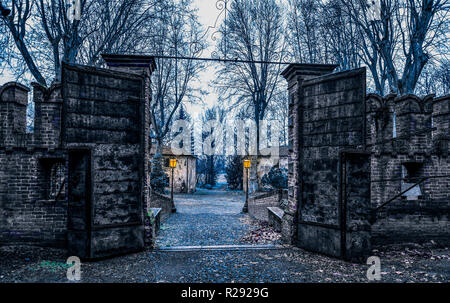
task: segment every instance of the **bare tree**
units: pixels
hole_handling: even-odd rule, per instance
[[[413,93],[424,67],[435,54],[433,53],[441,39],[448,40],[448,0],[382,0],[378,2],[379,15],[374,18],[372,9],[365,0],[356,0],[346,1],[340,0],[343,6],[354,21],[365,35],[370,44],[382,58],[391,92],[402,94]]]
[[[447,95],[450,91],[450,64],[447,60],[442,62],[437,62],[434,64],[427,64],[422,72],[421,76],[418,81],[416,89],[416,93],[420,95],[436,94],[438,96]]]
[[[339,0],[330,0],[326,1],[316,0],[288,0],[289,5],[287,11],[287,19],[288,39],[292,58],[297,62],[302,63],[335,63],[339,65],[338,70],[346,70],[359,67],[361,63],[359,44],[357,30],[352,21],[345,12]]]
[[[8,48],[9,41],[8,37],[9,37],[7,30],[8,29],[4,26],[0,26],[0,67],[2,67],[4,63],[8,56],[7,52]],[[0,21],[0,25],[1,23],[3,21]]]
[[[60,78],[61,61],[72,63],[74,63],[80,46],[82,42],[80,35],[80,26],[81,20],[76,19],[70,20],[68,16],[69,12],[64,0],[39,0],[37,6],[37,10],[40,16],[40,22],[43,31],[43,35],[49,42],[53,56],[50,60],[53,60],[54,72],[56,79]],[[81,15],[85,12],[86,0],[81,0]],[[63,53],[62,58],[60,52],[61,48]]]
[[[7,28],[22,59],[26,66],[37,82],[43,85],[47,85],[45,79],[35,61],[35,57],[30,50],[33,42],[31,38],[27,35],[32,17],[32,13],[34,6],[34,1],[30,0],[12,0],[10,3],[11,12],[9,16],[0,16],[1,21],[0,26],[3,26]],[[9,53],[12,53],[12,48],[7,49]]]
[[[59,80],[61,61],[72,63],[82,63],[90,65],[100,65],[100,54],[112,52],[119,53],[125,52],[132,53],[137,51],[138,47],[143,47],[143,29],[150,25],[152,1],[132,0],[115,1],[99,0],[95,1],[89,0],[80,0],[81,10],[81,20],[69,18],[69,12],[64,0],[39,0],[38,8],[41,23],[46,37],[52,47],[55,74]]]
[[[224,151],[220,149],[224,148],[223,142],[218,142],[226,136],[220,126],[223,125],[226,115],[225,109],[215,106],[214,107],[206,109],[202,117],[202,142],[210,135],[212,139],[211,142],[211,146],[207,146],[211,149],[212,153],[206,152],[205,156],[201,157],[200,161],[204,161],[204,166],[205,184],[215,185],[219,170],[220,166],[224,161]],[[216,121],[219,123],[214,125],[219,127],[218,128],[211,126],[210,128],[204,126],[210,121]]]
[[[269,104],[267,111],[267,118],[269,121],[270,125],[269,125],[271,132],[280,134],[279,143],[280,146],[287,145],[288,139],[288,126],[289,110],[288,101],[287,90],[284,91],[286,92],[278,94],[275,101]]]
[[[136,53],[148,49],[148,45],[151,41],[152,34],[151,31],[153,22],[157,17],[157,9],[164,9],[164,5],[158,7],[157,3],[162,1],[134,0],[111,1],[109,0],[97,0],[92,6],[90,15],[99,16],[96,18],[87,18],[85,21],[88,31],[84,33],[85,37],[83,41],[83,46],[80,50],[80,61],[89,65],[99,65],[101,61],[100,56],[103,53]]]
[[[328,60],[339,65],[338,70],[347,70],[359,67],[361,63],[359,55],[360,48],[359,47],[360,43],[356,28],[342,7],[339,0],[330,0],[321,7],[321,13],[322,19],[321,26],[323,30],[323,41],[325,41],[327,56]]]
[[[154,55],[161,55],[172,56],[174,59],[166,59],[160,58],[156,60],[157,68],[153,76],[152,85],[153,97],[151,107],[151,114],[153,121],[152,128],[153,136],[157,142],[158,149],[161,149],[163,143],[170,131],[174,115],[183,102],[193,102],[198,101],[197,90],[191,85],[197,78],[199,72],[204,66],[201,62],[189,59],[177,59],[180,57],[197,57],[206,46],[202,40],[201,29],[195,11],[191,7],[191,0],[172,1],[169,5],[165,3],[165,9],[159,9],[159,17],[153,24],[150,30],[155,32],[150,49]]]
[[[148,28],[151,24],[152,17],[149,12],[155,1],[139,0],[109,1],[105,0],[80,0],[81,10],[81,19],[69,17],[69,7],[66,0],[12,0],[12,14],[8,17],[2,17],[0,26],[5,26],[15,42],[16,49],[10,48],[9,53],[13,54],[17,51],[20,56],[13,56],[24,62],[35,80],[41,84],[46,85],[45,77],[60,79],[61,62],[76,63],[83,63],[91,65],[98,65],[102,63],[99,59],[101,52],[136,52],[145,42],[142,35],[144,28]],[[18,73],[17,67],[14,72]]]
[[[217,78],[214,82],[224,101],[227,102],[229,111],[239,107],[249,112],[256,125],[256,149],[259,153],[260,137],[260,121],[264,118],[269,105],[281,91],[282,80],[280,76],[282,65],[268,63],[272,61],[282,62],[286,54],[284,48],[284,31],[280,7],[276,0],[235,0],[232,5],[225,22],[220,31],[227,34],[222,36],[221,40],[217,47],[217,52],[220,57],[234,58],[248,61],[247,63],[229,62],[222,64],[217,73]]]
[[[291,56],[297,63],[324,63],[324,45],[323,36],[321,32],[321,11],[322,1],[318,0],[288,0],[287,20],[288,38],[291,52]]]

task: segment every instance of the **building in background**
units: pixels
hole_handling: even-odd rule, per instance
[[[250,177],[249,182],[249,193],[251,193],[262,190],[263,186],[262,183],[262,179],[264,175],[268,173],[273,166],[278,166],[279,168],[283,168],[288,169],[288,146],[279,146],[279,153],[278,157],[272,157],[269,153],[269,149],[262,149],[259,156],[251,155],[245,157],[244,159],[250,159],[252,162],[251,166],[249,170]],[[244,193],[246,190],[247,174],[243,166],[243,187]],[[255,162],[258,164],[255,167]]]
[[[169,164],[169,160],[175,158],[177,161],[176,167],[174,170],[174,193],[192,193],[196,191],[196,157],[192,155],[175,155],[181,153],[176,151],[174,152],[172,148],[165,146],[162,149],[162,154],[164,158],[164,163],[162,163],[163,167],[169,178],[169,188],[166,189],[170,192],[171,176],[171,168]],[[156,151],[154,144],[151,150],[151,155],[154,155]]]

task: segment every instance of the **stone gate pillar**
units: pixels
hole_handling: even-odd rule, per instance
[[[292,220],[294,224],[284,224],[297,232],[289,231],[298,246],[308,250],[346,259],[358,259],[366,254],[370,247],[370,226],[368,219],[370,204],[370,154],[365,151],[366,141],[365,93],[366,87],[366,72],[365,68],[336,73],[331,73],[336,65],[309,65],[295,64],[288,67],[282,74],[287,79],[289,86],[289,146],[290,150],[289,169],[289,206],[285,222]]]
[[[150,134],[150,127],[151,121],[150,117],[151,89],[151,75],[156,69],[156,64],[153,56],[134,55],[102,54],[103,58],[110,69],[113,70],[143,75],[145,79],[144,86],[145,105],[144,122],[144,162],[143,198],[144,204],[144,218],[147,218],[147,216],[150,200],[150,186],[149,173],[150,169],[149,165],[150,161],[150,151],[151,147]],[[146,223],[146,236],[145,238],[148,244],[151,232],[148,225]]]
[[[448,157],[450,146],[450,94],[442,97],[434,99],[432,105],[432,109],[433,125],[437,129],[432,133],[433,140],[433,144],[437,152]]]
[[[17,144],[17,139],[18,135],[26,134],[26,112],[28,100],[28,96],[29,88],[15,82],[9,82],[0,87],[0,145],[4,144],[8,148],[12,147]]]
[[[295,242],[296,237],[295,230],[297,211],[299,200],[299,186],[300,170],[299,165],[301,157],[300,152],[300,143],[299,136],[301,132],[300,128],[300,112],[303,93],[302,90],[302,81],[331,73],[338,66],[331,64],[291,64],[282,72],[282,76],[288,81],[289,103],[288,134],[289,159],[288,170],[288,198],[289,204],[282,223],[282,231],[283,241],[291,244]]]
[[[146,227],[144,214],[148,200],[149,129],[150,75],[155,66],[152,57],[137,58],[135,63],[133,56],[120,56],[110,55],[105,59],[112,69],[106,69],[70,64],[62,64],[62,88],[63,98],[62,131],[63,145],[68,151],[68,245],[69,254],[87,259],[96,259],[124,253],[139,251],[144,248],[146,237]]]

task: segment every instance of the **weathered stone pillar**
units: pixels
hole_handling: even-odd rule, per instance
[[[144,98],[145,102],[144,119],[144,126],[145,128],[143,132],[144,148],[142,152],[144,155],[144,164],[143,174],[144,178],[142,186],[143,186],[143,195],[144,207],[143,212],[144,220],[148,220],[147,215],[150,202],[150,179],[149,181],[150,169],[149,165],[150,161],[150,150],[151,146],[150,137],[150,126],[151,122],[150,115],[150,105],[152,96],[151,93],[151,75],[156,69],[156,64],[153,56],[131,55],[102,54],[102,56],[109,68],[113,70],[138,74],[143,76],[145,80],[144,83]],[[145,224],[146,232],[145,239],[149,245],[149,235],[151,235],[151,231],[149,229],[149,224]]]
[[[301,124],[301,105],[303,96],[302,81],[313,78],[333,72],[337,65],[327,64],[291,64],[282,72],[282,76],[288,81],[289,105],[288,137],[289,141],[288,180],[288,203],[282,225],[283,239],[286,243],[292,243],[296,237],[295,230],[296,226],[298,204],[300,199],[299,195],[300,183],[299,184],[300,173],[299,164],[301,159],[300,148],[300,140],[299,135],[301,132],[300,128]]]
[[[365,150],[366,125],[365,108],[366,74],[365,68],[331,74],[336,65],[290,65],[283,73],[289,84],[289,103],[290,109],[289,128],[289,146],[290,150],[289,167],[289,206],[286,214],[292,216],[293,227],[288,238],[295,239],[295,244],[305,249],[345,259],[357,259],[370,251],[370,226],[368,219],[370,204],[370,156]]]
[[[148,101],[145,97],[145,83],[150,81],[144,72],[140,74],[69,64],[62,65],[63,118],[63,146],[68,149],[68,252],[88,260],[143,250],[146,241],[144,215],[148,194],[147,180],[148,176],[148,142],[149,136]]]
[[[449,155],[450,151],[450,94],[442,97],[434,99],[432,103],[432,120],[433,127],[436,127],[436,131],[433,132],[432,137],[432,146],[433,154],[437,156],[434,160],[439,165],[439,169],[433,168],[429,175],[450,175]],[[450,201],[450,177],[442,178],[426,181],[424,186],[426,191],[428,190],[427,185],[429,186],[432,198]],[[446,182],[448,186],[444,186]]]
[[[411,156],[417,153],[424,153],[428,148],[428,139],[431,132],[425,130],[431,127],[430,118],[429,120],[430,113],[425,112],[425,106],[431,96],[426,97],[422,99],[414,95],[406,95],[396,98],[394,101],[394,105],[396,116],[396,128],[397,138],[405,137],[405,140],[401,139],[396,142],[396,152],[407,154]]]
[[[395,94],[391,94],[384,97],[376,94],[369,94],[366,99],[366,143],[372,146],[369,148],[373,153],[378,154],[382,152],[389,152],[392,148],[392,143],[386,144],[374,144],[384,141],[391,141],[393,137],[393,131],[394,123],[393,119],[394,115],[394,107],[393,102],[396,96]]]
[[[449,150],[450,148],[449,144],[450,138],[450,94],[442,97],[434,99],[432,105],[432,109],[433,127],[436,127],[436,131],[434,131],[432,135],[436,151],[448,157]]]
[[[37,83],[32,83],[33,89],[33,98],[35,105],[35,129],[36,143],[45,148],[54,149],[60,147],[61,143],[61,119],[63,99],[61,93],[61,84],[52,85],[49,89],[46,88]]]
[[[3,144],[7,147],[13,147],[17,142],[18,136],[26,134],[26,113],[28,101],[28,96],[29,88],[15,82],[11,82],[3,85],[0,89],[0,144]]]

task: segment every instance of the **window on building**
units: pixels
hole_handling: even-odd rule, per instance
[[[415,200],[422,199],[422,192],[420,184],[413,186],[415,184],[420,181],[419,176],[420,163],[410,162],[407,163],[403,163],[402,168],[402,177],[403,181],[402,182],[401,187],[402,192],[406,190],[411,187],[413,187],[402,195],[402,198],[409,200]]]
[[[65,167],[64,163],[58,162],[52,165],[50,170],[49,183],[49,191],[48,198],[51,200],[63,200],[65,196]]]
[[[66,175],[65,158],[41,158],[40,162],[42,166],[45,180],[45,190],[44,194],[43,199],[48,200],[64,200],[65,198]]]

